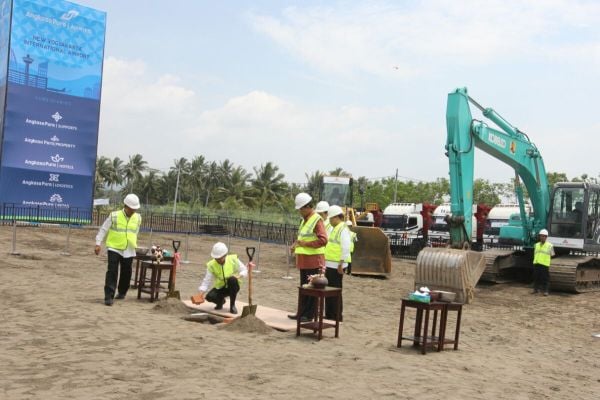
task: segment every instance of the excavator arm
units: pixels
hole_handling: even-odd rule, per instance
[[[524,244],[533,245],[535,233],[546,226],[550,200],[549,188],[543,160],[535,144],[530,141],[526,134],[514,127],[491,108],[484,108],[469,96],[466,88],[459,88],[448,95],[446,118],[447,126],[447,139],[446,148],[449,164],[451,191],[451,215],[447,218],[450,226],[451,244],[453,248],[467,248],[471,242],[472,207],[473,199],[474,149],[478,148],[513,168],[515,172],[517,183],[520,178],[526,187],[533,206],[534,215],[532,220],[525,215],[521,189],[517,184],[517,193],[521,207],[521,218],[523,222]],[[484,116],[498,126],[501,130],[494,129],[482,121],[474,120],[471,114],[470,103],[480,110]]]

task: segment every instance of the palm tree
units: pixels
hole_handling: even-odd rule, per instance
[[[177,175],[176,190],[177,198],[173,200],[176,201],[183,199],[187,198],[183,192],[185,192],[186,183],[190,174],[191,166],[189,162],[186,158],[183,157],[177,160],[174,160],[174,166],[170,169]]]
[[[214,188],[218,187],[220,182],[219,169],[217,163],[213,161],[208,166],[206,173],[205,185],[206,193],[205,203],[205,207],[208,207],[209,200],[210,198],[211,192]]]
[[[139,197],[145,201],[146,206],[151,203],[159,199],[160,190],[161,186],[161,182],[160,175],[158,171],[154,169],[150,169],[149,172],[138,181],[137,181],[135,186],[135,190]]]
[[[147,170],[147,161],[143,160],[143,156],[139,154],[135,154],[134,156],[129,156],[129,161],[123,168],[123,173],[128,186],[130,193],[133,189],[133,182],[142,178],[142,173]]]
[[[351,177],[351,174],[344,170],[340,167],[335,168],[335,169],[330,171],[329,174],[330,176],[345,177]]]
[[[224,161],[219,164],[219,173],[221,181],[221,185],[228,181],[231,177],[234,168],[233,163],[232,163],[227,159],[224,160]]]
[[[305,191],[310,194],[313,198],[317,199],[321,190],[321,186],[324,173],[318,170],[316,170],[313,174],[309,175],[310,174],[306,173],[305,174],[307,181],[307,183]]]
[[[190,190],[192,194],[192,205],[200,201],[201,193],[205,183],[205,172],[207,167],[205,157],[200,155],[193,158],[190,164],[190,168],[188,185],[190,186]]]
[[[225,204],[229,205],[233,205],[237,207],[252,207],[255,203],[252,189],[248,184],[248,183],[252,175],[240,166],[233,169],[230,175],[230,179],[224,182],[222,186],[218,188],[218,192],[223,196],[223,200],[221,203],[221,207]]]
[[[280,206],[283,197],[287,191],[287,184],[283,181],[284,177],[284,174],[278,172],[279,168],[268,161],[265,165],[261,165],[260,168],[253,167],[256,176],[252,183],[252,185],[257,195],[261,214],[265,206],[270,205],[275,205]]]
[[[103,188],[110,182],[111,170],[111,160],[107,157],[101,156],[96,160],[95,183],[95,192],[97,193]]]

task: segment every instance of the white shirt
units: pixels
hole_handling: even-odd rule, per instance
[[[340,234],[340,242],[342,254],[341,255],[341,259],[346,260],[350,255],[351,238],[349,228],[343,228]],[[338,265],[339,265],[339,261],[326,261],[326,268],[333,268],[337,269]],[[345,261],[342,265],[343,268],[347,268],[347,264]],[[344,223],[343,221],[339,223]]]
[[[96,245],[100,246],[104,240],[105,237],[112,224],[112,219],[110,213],[109,215],[100,228],[97,234],[96,239]],[[120,250],[111,248],[107,248],[107,250],[120,254],[123,258],[130,258],[136,256],[135,247],[131,246],[131,243],[128,242],[128,247],[124,250]]]
[[[215,277],[213,273],[207,268],[207,270],[204,278],[199,288],[199,292],[207,292],[210,287],[212,287]],[[238,258],[239,272],[240,277],[247,277],[248,273],[248,270],[245,264],[243,264]]]

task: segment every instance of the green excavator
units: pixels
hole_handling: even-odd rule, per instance
[[[600,252],[600,186],[586,183],[557,183],[552,190],[549,186],[543,159],[538,149],[526,134],[513,126],[491,108],[484,108],[469,96],[466,88],[459,88],[448,95],[446,116],[447,132],[446,150],[449,161],[451,200],[451,215],[446,217],[450,228],[451,248],[427,248],[418,253],[415,283],[418,287],[425,285],[438,289],[457,292],[459,301],[469,302],[473,295],[473,289],[483,273],[489,277],[497,277],[507,270],[531,268],[532,252],[539,230],[547,228],[550,234],[548,239],[555,247],[558,256],[553,259],[550,275],[552,289],[574,292],[600,290],[600,260],[589,252]],[[516,193],[520,207],[520,227],[507,227],[500,235],[519,236],[525,250],[516,254],[511,250],[500,249],[478,252],[470,251],[472,215],[475,147],[514,168]],[[498,129],[472,117],[470,104],[479,109],[485,117],[496,125]],[[521,183],[526,187],[532,207],[532,215],[526,214]]]

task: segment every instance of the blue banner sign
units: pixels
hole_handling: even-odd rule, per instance
[[[0,165],[0,203],[8,203],[23,207],[39,207],[63,211],[72,209],[92,211],[93,192],[98,135],[106,13],[60,0],[13,0],[10,15],[10,45],[8,51],[8,67],[4,74],[7,83]]]

